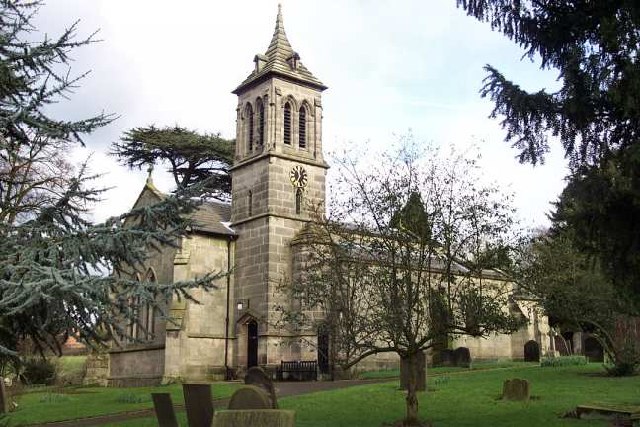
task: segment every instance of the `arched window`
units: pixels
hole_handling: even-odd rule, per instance
[[[251,216],[252,214],[253,196],[253,194],[251,190],[249,190],[248,195],[248,215]]]
[[[289,102],[286,102],[284,106],[284,120],[283,124],[284,128],[284,144],[291,145],[291,106]]]
[[[154,304],[147,303],[143,312],[144,316],[142,320],[146,335],[145,338],[150,341],[154,339],[155,325],[156,309]],[[147,276],[149,282],[154,283],[156,282],[156,277],[154,272],[150,269]]]
[[[299,139],[298,143],[299,147],[303,149],[306,148],[306,110],[304,106],[301,106],[299,113],[299,118],[298,122],[299,126],[298,130],[299,132]]]
[[[303,198],[303,193],[301,188],[297,188],[296,190],[295,199],[295,210],[296,214],[300,214],[301,213]]]
[[[247,104],[246,110],[247,126],[246,130],[246,134],[248,138],[247,142],[248,152],[252,152],[253,148],[254,130],[254,113],[251,104]]]
[[[138,323],[136,319],[138,318],[139,306],[139,297],[130,297],[128,302],[129,304],[129,310],[130,310],[129,314],[130,318],[128,326],[128,342],[134,342],[138,335]]]
[[[258,119],[258,146],[261,147],[264,145],[264,132],[265,120],[264,105],[261,99],[258,99],[257,105]]]

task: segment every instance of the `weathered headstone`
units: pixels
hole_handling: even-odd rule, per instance
[[[228,406],[228,410],[253,409],[273,409],[269,395],[263,388],[251,385],[247,385],[236,390],[231,397]]]
[[[530,396],[529,384],[527,380],[521,379],[510,379],[504,381],[502,399],[507,400],[514,400],[518,401],[525,400],[529,400]]]
[[[153,403],[159,427],[179,427],[176,417],[171,397],[169,393],[151,393]]]
[[[4,414],[8,412],[9,412],[9,402],[8,395],[6,391],[4,380],[5,379],[1,378],[0,385],[0,414]]]
[[[216,412],[213,420],[212,427],[236,427],[240,426],[263,427],[295,427],[295,412],[291,410],[282,410],[267,409],[263,410],[224,410]]]
[[[211,386],[208,384],[183,384],[183,391],[187,416],[189,427],[210,427],[214,412],[211,391]]]
[[[524,362],[540,362],[540,352],[539,345],[535,340],[530,340],[525,343],[524,348]]]
[[[453,366],[454,364],[454,354],[453,350],[449,349],[443,349],[438,352],[438,366]]]
[[[466,347],[459,347],[453,351],[454,366],[469,368],[471,365],[471,357],[469,349]]]
[[[252,385],[257,386],[263,388],[267,392],[270,397],[271,402],[271,406],[274,410],[278,408],[277,399],[274,387],[272,380],[265,372],[261,367],[254,366],[248,369],[245,377],[244,381],[246,385]]]
[[[418,372],[416,380],[416,391],[426,391],[426,375],[427,377],[426,358],[424,352],[420,352],[415,355]],[[408,389],[408,384],[410,372],[409,365],[409,360],[405,357],[401,357],[400,374],[400,388],[405,390]]]

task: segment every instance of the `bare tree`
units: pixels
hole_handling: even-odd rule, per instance
[[[298,330],[325,325],[330,335],[332,361],[345,370],[369,356],[392,351],[408,362],[409,370],[406,416],[401,425],[420,425],[416,389],[418,354],[445,338],[461,335],[486,336],[493,332],[512,332],[520,325],[508,309],[508,298],[512,290],[507,280],[496,280],[498,273],[492,271],[491,280],[481,280],[485,272],[472,269],[465,259],[485,245],[500,240],[511,225],[511,211],[493,187],[480,185],[475,162],[456,155],[444,157],[434,150],[429,151],[429,156],[420,157],[411,146],[406,145],[391,155],[386,155],[376,165],[366,164],[350,156],[334,161],[340,177],[334,192],[339,195],[330,205],[327,217],[318,212],[317,218],[302,231],[297,240],[297,261],[292,278],[287,284],[293,307],[283,308],[283,320]]]

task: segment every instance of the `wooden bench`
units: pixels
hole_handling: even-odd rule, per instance
[[[276,369],[276,377],[278,381],[289,380],[308,381],[317,380],[317,372],[318,364],[316,359],[312,361],[281,361],[281,365]],[[288,374],[286,378],[284,376],[285,372]]]

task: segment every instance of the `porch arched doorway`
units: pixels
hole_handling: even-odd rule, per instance
[[[254,320],[252,320],[247,323],[247,368],[253,367],[258,365],[258,323]]]

